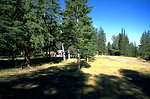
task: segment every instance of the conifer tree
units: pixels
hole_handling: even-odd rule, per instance
[[[45,24],[44,22],[45,27],[45,31],[46,29],[44,36],[45,41],[45,45],[46,53],[49,52],[49,58],[50,56],[50,52],[51,50],[55,51],[57,49],[56,46],[59,41],[60,43],[60,36],[61,36],[60,32],[61,34],[60,29],[60,23],[61,19],[60,21],[61,14],[60,16],[61,12],[60,8],[61,8],[58,0],[45,0],[47,1],[43,0],[45,1],[44,4],[45,6],[43,7],[44,11],[43,14],[44,12],[43,20],[44,18]]]
[[[86,57],[86,58],[90,56],[86,51],[87,51],[87,48],[90,52],[89,47],[91,42],[90,41],[92,37],[94,34],[94,28],[92,26],[91,22],[91,18],[86,15],[91,11],[91,7],[87,6],[87,4],[88,0],[65,0],[66,4],[66,9],[64,11],[64,18],[63,23],[65,24],[61,27],[63,27],[63,32],[65,37],[63,38],[67,39],[64,41],[67,41],[66,44],[69,48],[70,45],[72,45],[77,49],[78,55],[77,55],[80,60],[80,54],[82,54],[82,56]],[[78,59],[78,62],[80,61]],[[67,40],[68,38],[68,42]],[[80,69],[80,66],[79,67]]]
[[[106,43],[105,45],[106,41],[106,37],[103,29],[101,27],[98,32],[97,38],[98,42],[97,40],[98,49],[98,53],[101,54],[105,54],[106,52]]]
[[[110,42],[108,42],[107,47],[107,53],[108,55],[112,55],[112,47]]]
[[[148,29],[148,31],[143,33],[141,37],[140,43],[141,45],[139,47],[139,53],[141,57],[147,60],[150,60],[150,32]]]
[[[1,23],[0,21],[0,48],[3,53],[5,53],[5,55],[11,55],[12,57],[12,59],[13,61],[16,55],[16,51],[17,53],[20,44],[22,40],[21,41],[22,25],[21,17],[22,13],[20,13],[22,10],[20,6],[21,6],[21,2],[18,0],[2,0],[1,2],[0,0],[0,5],[1,9],[0,14],[1,14],[0,19]],[[21,40],[19,43],[18,40]]]
[[[127,52],[129,45],[129,41],[128,37],[125,32],[125,29],[122,28],[122,30],[120,34],[118,36],[119,41],[118,42],[118,46],[120,55],[123,55],[128,56],[128,50]]]

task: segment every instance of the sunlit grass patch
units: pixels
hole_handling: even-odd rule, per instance
[[[86,66],[82,66],[82,67],[81,71],[85,73],[88,73],[92,75],[106,74],[108,75],[121,76],[119,72],[120,69],[125,69],[136,70],[136,71],[148,74],[150,73],[150,66],[144,66],[140,64],[131,64],[123,62],[121,62],[109,59],[107,56],[96,56],[94,61],[92,62],[88,62],[89,65],[91,65],[87,68]],[[42,69],[44,69],[55,66],[60,67],[64,67],[68,65],[72,65],[69,63],[75,63],[78,61],[75,59],[68,59],[67,61],[63,61],[59,63],[49,63],[38,66],[34,66],[32,69],[26,68],[22,70],[21,68],[11,69],[4,69],[0,70],[0,76],[9,75],[13,75],[25,73],[30,73],[30,72]],[[125,59],[132,62],[134,61],[135,62],[140,62],[142,61],[136,58],[129,57],[117,56],[113,56],[114,58],[121,59]],[[83,64],[81,65],[85,65],[87,64]]]
[[[128,69],[135,70],[139,72],[148,73],[150,73],[150,66],[144,66],[140,64],[133,64],[122,62],[112,60],[107,58],[107,56],[97,56],[96,55],[95,60],[96,61],[88,63],[92,66],[89,68],[83,68],[82,71],[88,73],[97,75],[101,74],[105,74],[112,75],[121,76],[119,72],[120,69]],[[134,60],[135,62],[139,62],[138,59],[134,58],[129,57],[125,57],[121,56],[122,57],[114,56],[114,58],[127,59],[132,62]],[[131,60],[129,59],[131,58]]]
[[[149,64],[150,66],[150,62],[149,61],[145,61],[144,59],[133,57],[119,56],[110,56],[115,58],[118,59],[125,61],[133,62],[138,63],[136,62],[144,64]]]
[[[69,64],[69,63],[76,62],[76,59],[68,59],[67,61],[63,61],[59,63],[47,63],[42,65],[31,67],[33,68],[24,68],[23,70],[20,68],[5,69],[1,69],[0,72],[0,77],[6,76],[9,75],[14,75],[26,73],[31,73],[33,71],[44,69],[55,66],[62,67],[63,67]]]

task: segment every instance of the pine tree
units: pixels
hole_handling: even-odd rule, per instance
[[[108,42],[107,47],[107,53],[108,55],[112,55],[112,47],[110,42]]]
[[[98,52],[100,54],[105,54],[106,52],[106,43],[105,45],[106,41],[106,37],[103,29],[101,27],[100,30],[98,32],[97,38]]]
[[[61,29],[62,29],[62,33],[60,39],[61,37],[61,41],[64,45],[66,50],[68,50],[68,58],[70,58],[69,56],[71,48],[74,46],[75,46],[76,41],[77,41],[76,37],[76,33],[75,29],[76,23],[75,17],[73,11],[74,13],[73,9],[74,11],[73,6],[74,2],[71,1],[71,0],[67,0],[65,1],[66,5],[66,10],[65,8],[62,12],[63,15]]]
[[[112,39],[113,43],[112,44],[112,50],[109,49],[107,50],[112,52],[110,53],[113,55],[118,55],[129,56],[136,57],[137,55],[137,49],[136,44],[131,43],[133,42],[130,43],[127,35],[125,32],[125,29],[122,28],[121,34],[120,32],[117,36],[113,36]],[[107,52],[109,53],[111,52]]]
[[[125,32],[125,29],[122,28],[122,32],[118,35],[118,41],[119,39],[118,44],[119,54],[122,55],[128,56],[128,53],[129,41],[128,37]]]
[[[57,50],[56,46],[59,41],[60,43],[60,38],[61,34],[60,29],[60,19],[61,15],[59,14],[61,14],[60,5],[58,0],[49,0],[45,1],[45,0],[42,2],[46,1],[45,2],[43,6],[45,6],[42,8],[45,8],[43,14],[45,11],[45,13],[43,17],[44,21],[45,21],[44,26],[45,24],[45,30],[46,30],[44,35],[45,43],[45,47],[47,55],[46,56],[48,55],[48,51],[49,53],[49,58],[50,56],[50,51],[54,51]]]
[[[30,64],[30,57],[34,51],[38,49],[38,48],[42,48],[44,44],[44,37],[42,33],[42,32],[44,29],[42,25],[43,22],[44,24],[44,21],[43,21],[41,16],[40,13],[39,9],[40,3],[38,3],[38,0],[26,0],[25,2],[24,0],[23,10],[24,8],[23,21],[23,25],[24,23],[23,30],[24,34],[23,35],[24,41],[23,39],[24,43],[23,41],[24,45],[23,43],[24,48],[23,51],[24,49],[26,63],[29,67]]]
[[[129,45],[128,50],[128,56],[135,57],[137,56],[137,50],[136,43],[131,42]]]
[[[86,15],[91,11],[91,7],[87,6],[87,4],[88,0],[65,0],[66,4],[66,10],[65,8],[63,15],[64,13],[63,28],[63,33],[64,37],[62,38],[66,39],[66,46],[68,46],[68,47],[73,45],[77,50],[78,54],[78,61],[79,65],[78,67],[80,70],[80,54],[82,54],[81,56],[87,57],[86,58],[90,56],[90,53],[87,54],[87,50],[88,48],[88,52],[92,50],[89,50],[89,46],[91,46],[91,42],[90,41],[92,37],[94,34],[94,28],[92,26],[91,22],[91,18]]]
[[[140,43],[141,45],[139,47],[139,53],[141,57],[147,60],[150,60],[150,32],[148,29],[148,31],[143,33],[141,37]]]
[[[119,46],[119,37],[114,35],[113,37],[112,35],[112,42],[113,40],[112,47],[112,55],[120,55]]]
[[[0,47],[2,48],[0,48],[5,54],[6,55],[11,55],[12,57],[12,59],[13,61],[16,55],[16,51],[17,53],[20,44],[22,40],[21,41],[22,26],[21,15],[20,11],[23,9],[20,9],[21,3],[19,0],[2,0],[0,4],[1,8],[2,8],[0,12],[1,16],[0,17],[0,22],[1,20],[0,27],[1,27],[0,30],[1,34],[0,32],[0,44],[1,42]]]

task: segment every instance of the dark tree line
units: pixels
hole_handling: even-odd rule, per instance
[[[131,42],[129,42],[129,39],[125,31],[126,30],[122,28],[121,33],[120,32],[117,36],[113,36],[112,38],[112,42],[113,41],[111,45],[110,42],[109,42],[107,46],[107,50],[109,55],[117,55],[121,56],[119,55],[128,56],[136,57],[137,55],[137,47],[135,43]]]
[[[30,58],[34,56],[35,57],[39,55],[42,56],[51,58],[51,51],[56,52],[59,48],[64,49],[68,51],[68,57],[70,57],[70,51],[74,51],[74,53],[78,53],[78,58],[82,57],[87,59],[94,55],[96,52],[94,44],[96,39],[96,37],[95,39],[96,33],[93,28],[91,18],[86,15],[91,11],[92,7],[87,5],[88,0],[65,0],[66,8],[62,10],[60,5],[59,0],[1,0],[0,3],[0,15],[1,13],[0,20],[0,55],[10,57],[11,57],[14,61],[16,57],[21,56],[19,57],[24,57],[26,64],[26,65],[30,65]],[[65,57],[65,53],[63,56]]]
[[[1,10],[0,11],[1,16],[0,17],[0,22],[1,20],[0,27],[0,54],[5,56],[12,56],[12,61],[18,55],[24,56],[26,61],[27,65],[29,65],[29,61],[31,56],[36,56],[37,54],[41,54],[44,52],[48,53],[47,52],[55,48],[56,41],[58,36],[59,29],[59,25],[60,9],[59,2],[56,0],[1,0],[0,3]]]
[[[112,42],[113,41],[111,45],[110,41],[107,45],[107,54],[110,55],[120,55],[134,57],[140,57],[147,60],[150,60],[150,33],[149,29],[148,31],[143,33],[141,37],[140,44],[141,45],[136,45],[136,43],[134,42],[129,42],[128,36],[127,35],[124,28],[123,30],[122,28],[121,32],[121,34],[120,32],[117,36],[113,36],[112,38]]]
[[[122,29],[120,34],[112,37],[113,44],[108,43],[106,47],[106,34],[102,28],[98,29],[93,28],[91,18],[87,15],[92,11],[92,7],[87,5],[88,0],[65,0],[66,7],[62,10],[60,5],[59,0],[1,0],[0,3],[0,56],[4,56],[11,57],[13,61],[17,57],[24,57],[26,65],[30,65],[30,57],[42,56],[50,58],[51,56],[51,52],[55,52],[59,49],[65,49],[68,53],[68,58],[70,58],[70,52],[74,52],[78,58],[80,63],[80,58],[84,58],[88,60],[93,56],[97,54],[123,55],[126,56],[140,56],[145,59],[150,59],[150,51],[149,47],[150,37],[150,32],[144,32],[141,38],[141,44],[138,48],[135,43],[129,41],[128,37],[124,29]],[[63,52],[64,56],[65,58],[65,53]]]
[[[139,47],[139,57],[140,55],[143,59],[150,60],[150,30],[146,31],[148,32],[145,31],[142,35],[140,42],[141,45]]]
[[[105,54],[107,52],[106,49],[106,35],[103,29],[102,28],[101,26],[99,30],[97,28],[97,43],[96,41],[97,45],[97,54],[102,55],[100,54]]]

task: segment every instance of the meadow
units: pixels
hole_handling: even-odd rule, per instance
[[[47,98],[56,99],[71,99],[69,98],[78,99],[92,99],[90,98],[97,99],[150,99],[150,85],[149,87],[150,79],[150,63],[138,58],[125,57],[121,56],[96,56],[94,61],[90,62],[85,62],[87,61],[82,60],[81,64],[82,68],[79,72],[76,68],[77,66],[76,59],[70,59],[66,61],[63,61],[59,63],[49,63],[34,67],[29,69],[29,68],[22,70],[20,68],[16,69],[12,69],[0,70],[0,99],[9,99],[11,98],[16,99],[20,98],[25,99],[49,99]]]

